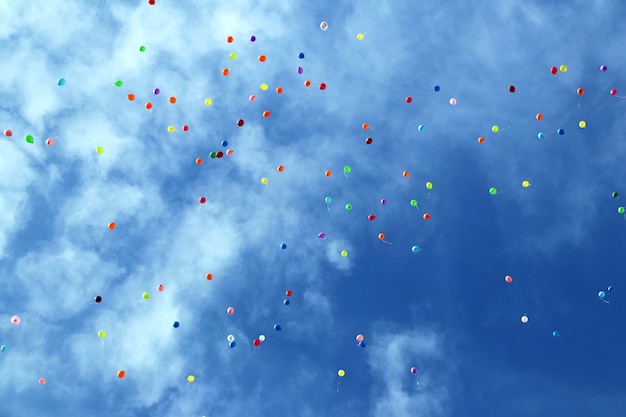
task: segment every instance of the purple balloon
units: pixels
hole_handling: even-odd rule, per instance
[[[387,201],[386,199],[381,199],[380,202],[381,205],[386,205]]]
[[[302,67],[298,67],[297,71],[299,75],[300,74],[303,74],[303,69]]]
[[[256,36],[252,35],[250,38],[251,43],[252,42],[255,42],[256,40]]]
[[[416,367],[411,367],[410,372],[413,374],[417,374],[418,371]]]
[[[603,71],[607,71],[607,66],[605,65],[601,65],[600,67],[600,71],[605,72]]]
[[[155,88],[153,91],[154,94],[157,95],[160,93],[160,89],[159,88]]]
[[[322,232],[318,234],[318,238],[321,239],[325,239],[326,237],[326,233]]]

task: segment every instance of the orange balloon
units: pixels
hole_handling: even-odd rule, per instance
[[[234,40],[233,36],[228,36],[227,38],[227,42],[230,43],[232,43]]]
[[[327,170],[326,169],[325,174],[326,177],[330,177],[332,174],[333,173],[329,170]]]
[[[152,109],[152,104],[151,102],[147,102],[145,105],[145,108],[149,110]]]
[[[196,162],[197,165],[201,165],[203,163],[203,159],[201,158],[197,158],[195,162]]]
[[[212,280],[213,279],[213,275],[211,273],[207,273],[206,275],[206,279],[208,280]]]
[[[582,88],[578,88],[577,90],[577,94],[579,95],[583,95],[584,93],[584,89]]]
[[[384,240],[385,238],[385,234],[383,233],[379,233],[378,236],[379,240]]]
[[[538,113],[536,116],[536,120],[539,121],[540,121],[544,118],[543,117],[542,113]]]
[[[266,60],[266,56],[264,55],[260,55],[258,58],[259,61],[261,62],[265,62]]]
[[[364,130],[368,130],[369,128],[369,124],[367,123],[363,123],[362,125],[362,129]]]
[[[129,101],[131,101],[135,100],[135,95],[131,93],[127,95]]]
[[[404,170],[402,174],[405,178],[409,177],[409,172],[405,170],[405,172]]]
[[[116,223],[114,222],[110,222],[108,225],[108,229],[110,230],[114,230],[116,227]]]
[[[284,170],[285,169],[283,165],[279,165],[277,168],[277,169],[279,172],[283,172]]]
[[[172,96],[170,98],[169,96],[169,101],[171,104],[175,104],[176,102],[176,98]]]
[[[305,86],[308,87],[312,84],[311,83],[309,80],[306,80],[304,83]]]
[[[423,218],[425,220],[430,220],[431,216],[429,213],[424,213]]]
[[[265,118],[269,118],[271,114],[270,112],[266,110],[266,111],[263,112],[263,117]]]
[[[479,137],[478,139],[478,143],[482,143],[481,144],[485,142],[485,138],[483,137]]]
[[[117,373],[118,378],[122,379],[123,378],[124,378],[126,374],[124,370],[119,370]]]
[[[276,89],[276,93],[278,94],[282,94],[283,92],[283,88],[281,87],[277,87]]]
[[[224,76],[228,76],[229,74],[229,70],[228,68],[224,68],[222,71],[222,75]]]

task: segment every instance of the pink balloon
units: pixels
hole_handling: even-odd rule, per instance
[[[512,283],[513,280],[511,276],[509,275],[508,274],[505,278],[505,281],[508,283]]]
[[[451,98],[449,101],[450,104],[452,105],[456,105],[457,103],[457,99],[455,98]]]
[[[48,138],[45,143],[46,143],[47,146],[53,146],[54,144],[54,139],[50,138]]]
[[[254,95],[250,95],[249,97],[249,101],[251,102],[255,102],[256,100],[256,96]]]
[[[228,307],[227,309],[227,313],[230,315],[231,315],[234,313],[235,309],[232,307]]]
[[[360,342],[364,340],[364,336],[362,334],[358,334],[356,337],[356,341],[359,342]]]
[[[226,154],[230,156],[231,155],[233,155],[234,151],[232,149],[228,149],[226,152]]]
[[[164,290],[164,286],[163,284],[159,284],[157,287],[157,290],[161,292]]]
[[[20,317],[16,315],[11,318],[11,323],[15,325],[19,325],[21,321]]]
[[[44,378],[40,378],[39,380],[39,384],[44,385],[46,384],[46,379]]]
[[[7,129],[4,131],[4,135],[7,137],[8,137],[12,136],[13,132],[9,129]]]

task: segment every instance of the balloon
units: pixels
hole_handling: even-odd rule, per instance
[[[298,56],[299,59],[303,59],[305,56],[306,55],[302,52],[301,51],[298,55]]]
[[[542,113],[538,113],[536,116],[536,120],[539,121],[540,121],[544,118],[543,117]]]
[[[508,276],[505,276],[505,281],[508,283],[512,283],[513,280],[511,276],[510,275],[506,275]]]
[[[114,84],[115,86],[120,87],[123,85],[123,81],[119,80],[117,80]]]
[[[324,21],[320,23],[320,29],[324,31],[326,31],[328,28],[328,23]]]
[[[142,45],[141,45],[139,49],[140,52],[144,52],[146,51],[146,47]]]
[[[612,285],[609,285],[607,289],[608,292],[613,292],[614,288]]]
[[[560,128],[558,130],[557,128],[557,133],[560,135],[564,135],[564,129]]]
[[[452,105],[456,105],[457,103],[457,99],[455,98],[450,98],[449,103]]]
[[[625,211],[625,207],[621,206],[618,209],[618,213],[623,214]]]
[[[366,343],[363,341],[359,341],[361,342],[358,342],[359,347],[363,348],[366,347]]]
[[[235,309],[232,307],[228,307],[227,310],[227,314],[232,315],[234,313]]]
[[[527,315],[523,315],[521,318],[522,323],[527,323],[528,321],[528,317]]]
[[[583,95],[584,93],[584,89],[582,88],[578,88],[577,90],[577,94],[579,95]]]
[[[411,206],[417,207],[418,205],[418,204],[417,200],[414,199],[410,201]]]
[[[206,201],[206,197],[203,196],[199,198],[199,202],[200,204],[204,204]]]
[[[384,240],[385,238],[385,234],[383,233],[379,233],[378,236],[379,240]]]
[[[347,211],[351,211],[353,207],[352,205],[348,203],[345,207]]]
[[[339,370],[338,371],[338,376],[340,377],[344,377],[346,373],[345,374],[345,370],[341,369]]]
[[[60,86],[64,86],[66,82],[65,78],[59,78],[57,81],[57,85]]]
[[[264,83],[260,84],[260,89],[263,91],[267,91],[269,88],[268,84]]]
[[[423,125],[418,125],[418,131],[423,132],[425,130],[425,126]]]
[[[362,40],[364,39],[364,35],[363,33],[359,33],[358,35],[357,33],[357,38],[358,40]]]
[[[556,75],[558,71],[557,67],[554,66],[550,68],[552,69],[550,70],[553,75]]]
[[[212,101],[213,102],[211,98],[206,98],[204,103],[205,103],[206,106],[208,106],[212,105]]]
[[[288,297],[292,296],[293,293],[292,290],[286,290],[285,295]]]
[[[227,147],[229,143],[228,141],[224,140],[221,142],[221,144],[223,147]]]
[[[560,65],[559,70],[562,72],[567,72],[568,68],[566,65]]]
[[[230,334],[227,337],[227,341],[230,342],[234,341],[235,339],[234,335]]]
[[[228,149],[226,152],[226,154],[230,156],[231,155],[235,152],[231,149]]]
[[[34,137],[31,135],[29,134],[25,136],[25,139],[27,143],[32,143],[30,144],[34,143]]]
[[[321,239],[325,239],[326,237],[326,233],[322,232],[318,234],[318,238]]]
[[[108,227],[109,230],[114,230],[116,227],[116,223],[114,222],[110,222],[107,227]]]
[[[180,325],[181,324],[177,321],[176,320],[173,324],[173,325],[174,328],[178,328]]]
[[[274,330],[277,331],[281,331],[282,329],[282,328],[279,324],[275,324],[274,326]]]
[[[343,170],[346,174],[351,172],[351,167],[349,166],[344,166]]]
[[[368,220],[372,221],[375,220],[376,216],[374,214],[370,214],[369,216],[368,214]]]
[[[227,42],[230,43],[232,43],[234,40],[233,36],[228,36],[227,38]]]
[[[230,341],[229,344],[229,348],[234,348],[236,346],[236,342],[233,340],[234,341]]]
[[[380,202],[381,205],[385,205],[387,204],[387,200],[385,199],[381,199]]]
[[[412,250],[413,253],[417,253],[421,251],[421,248],[419,246],[415,245],[416,246],[413,246],[411,250]]]
[[[126,374],[124,370],[119,370],[117,373],[118,378],[122,379],[124,378]]]
[[[311,84],[310,80],[305,80],[304,85],[307,87],[309,87]]]
[[[282,248],[280,249],[286,249],[287,246],[286,243],[282,243],[280,247]]]
[[[5,131],[4,129],[4,135],[7,137],[11,137],[13,133],[10,129],[6,129]]]
[[[425,185],[428,190],[430,190],[434,187],[433,186],[432,182],[428,181]]]
[[[525,188],[529,187],[531,185],[529,181],[526,180],[522,182],[522,186]]]
[[[555,330],[555,331],[552,332],[552,336],[555,338],[557,338],[561,335],[560,334],[559,332]]]
[[[516,90],[515,86],[511,85],[508,87],[508,91],[512,93],[514,93]]]
[[[483,144],[485,142],[485,138],[484,137],[480,137],[477,139],[478,143]]]
[[[194,382],[195,380],[195,379],[194,375],[190,375],[187,377],[187,381],[190,383]]]
[[[601,65],[600,67],[600,71],[604,72],[608,70],[606,69],[608,69],[606,65]]]
[[[0,352],[6,352],[8,350],[8,346],[7,345],[3,345],[1,346],[0,347]]]
[[[270,181],[266,178],[261,178],[261,184],[263,184],[268,185],[266,184]]]
[[[491,187],[489,190],[489,192],[492,196],[493,195],[497,194],[497,189],[495,187]]]
[[[278,94],[282,94],[283,92],[283,88],[279,86],[279,87],[276,88],[276,93]]]
[[[169,125],[167,129],[169,133],[173,133],[175,130],[174,126]]]
[[[127,96],[128,100],[130,101],[134,101],[135,99],[135,95],[131,93],[130,92]]]
[[[21,318],[19,316],[15,315],[11,317],[11,323],[14,325],[19,325],[21,322]]]
[[[152,109],[153,106],[151,102],[146,102],[145,107],[145,108],[149,110]]]
[[[439,92],[441,89],[442,88],[438,85],[436,85],[435,84],[434,89],[435,92]]]
[[[38,382],[40,383],[38,384],[45,385],[46,383],[46,379],[44,378],[40,378]]]
[[[332,198],[330,196],[326,196],[325,198],[325,202],[328,204],[330,204],[332,202]]]
[[[600,299],[606,303],[610,303],[608,301],[604,300],[604,298],[606,295],[607,294],[603,291],[599,291],[598,296]]]
[[[417,374],[418,371],[416,367],[412,367],[411,366],[410,371],[412,374]]]
[[[148,292],[145,292],[142,294],[142,298],[146,300],[150,298],[150,294]]]
[[[228,76],[229,74],[229,70],[228,68],[224,68],[221,73],[222,73],[223,76]]]
[[[154,88],[153,90],[153,94],[157,95],[160,94],[160,89],[158,88]]]
[[[286,299],[284,299],[283,303],[285,304],[283,305],[288,305],[290,304],[290,300]]]
[[[259,339],[254,339],[253,344],[256,347],[260,346],[261,342]]]
[[[423,218],[426,222],[427,221],[431,219],[431,215],[429,213],[425,213],[423,214]]]
[[[326,83],[320,83],[319,85],[319,89],[321,90],[325,90],[327,86]]]
[[[106,336],[106,332],[101,330],[97,333],[97,334],[100,339],[104,339]]]
[[[579,126],[582,130],[583,129],[586,127],[586,121],[582,120],[579,122]]]
[[[410,104],[412,101],[412,97],[409,96],[405,98],[405,102],[408,104]]]
[[[94,300],[96,303],[100,303],[102,301],[102,297],[99,295],[95,297]]]
[[[402,172],[403,177],[407,178],[409,175],[409,171],[406,171],[406,170]]]
[[[368,130],[369,128],[369,124],[367,123],[363,123],[362,125],[362,129],[364,130]]]
[[[539,135],[537,135],[539,139],[545,139],[545,134],[541,132],[539,133],[537,134]]]
[[[277,171],[279,172],[283,172],[284,170],[284,166],[282,165],[278,165],[277,167]]]
[[[364,340],[364,336],[362,334],[358,334],[356,337],[356,341],[359,342],[360,342]]]
[[[348,252],[346,250],[342,250],[341,252],[341,256],[343,257],[347,257],[348,256]]]
[[[265,340],[265,336],[261,334],[262,335],[259,335],[258,339],[262,342],[266,341]]]
[[[332,176],[332,171],[328,170],[325,171],[325,176],[328,177]]]
[[[236,59],[237,55],[235,52],[232,52],[229,54],[229,58],[232,60]]]
[[[299,66],[297,69],[297,73],[299,74],[303,74],[303,70],[304,71],[302,67]]]
[[[499,130],[499,126],[497,125],[493,125],[492,128],[492,132],[497,133]]]
[[[618,92],[616,89],[612,89],[611,88],[610,93],[612,96],[617,96]]]
[[[165,288],[163,284],[158,284],[157,289],[160,292],[164,291],[164,287]]]
[[[172,96],[170,96],[169,99],[169,103],[174,104],[175,104],[177,100],[176,97]]]
[[[616,199],[618,198],[618,194],[617,192],[613,192],[612,195],[612,197]]]
[[[256,98],[256,96],[254,95],[250,95],[249,97],[249,101],[251,102],[255,102]]]

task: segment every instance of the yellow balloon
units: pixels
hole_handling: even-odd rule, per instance
[[[262,178],[261,181],[262,184],[267,185],[269,181],[268,180],[267,178]]]
[[[531,185],[529,181],[525,180],[522,182],[522,186],[525,188],[529,187]]]
[[[263,82],[260,86],[260,89],[263,91],[267,91],[269,87],[268,84],[264,83]]]
[[[583,129],[586,127],[586,121],[582,120],[579,122],[579,126],[582,130]]]
[[[342,255],[345,259],[346,256],[348,256],[348,251],[344,249],[344,250],[341,251],[341,257]]]
[[[430,182],[426,182],[426,188],[430,190],[434,187],[433,186],[432,182],[428,181]]]
[[[97,333],[98,337],[102,339],[105,338],[106,334],[106,332],[101,330]]]
[[[169,125],[167,129],[169,133],[173,133],[175,130],[174,126]]]
[[[528,317],[525,315],[524,314],[521,318],[522,323],[527,323],[528,321]]]
[[[363,33],[359,33],[358,35],[357,33],[357,38],[358,40],[362,40],[364,39],[364,35]]]
[[[144,299],[148,299],[150,298],[150,294],[146,292],[145,291],[142,295],[143,300]]]
[[[340,377],[344,377],[345,375],[345,370],[341,369],[339,370],[338,371],[338,376]]]
[[[195,378],[194,375],[190,375],[187,377],[187,381],[190,383],[194,382]]]
[[[208,98],[206,99],[205,100],[205,105],[209,106],[212,105],[212,99]]]
[[[499,131],[499,126],[497,125],[493,125],[492,128],[492,132],[496,133],[497,132]]]
[[[566,65],[561,65],[559,68],[561,72],[567,72],[568,68]]]
[[[229,58],[232,60],[236,59],[237,55],[235,52],[232,52],[229,54]]]
[[[104,151],[103,147],[99,146],[97,148],[96,146],[96,151],[98,154],[102,154]]]

